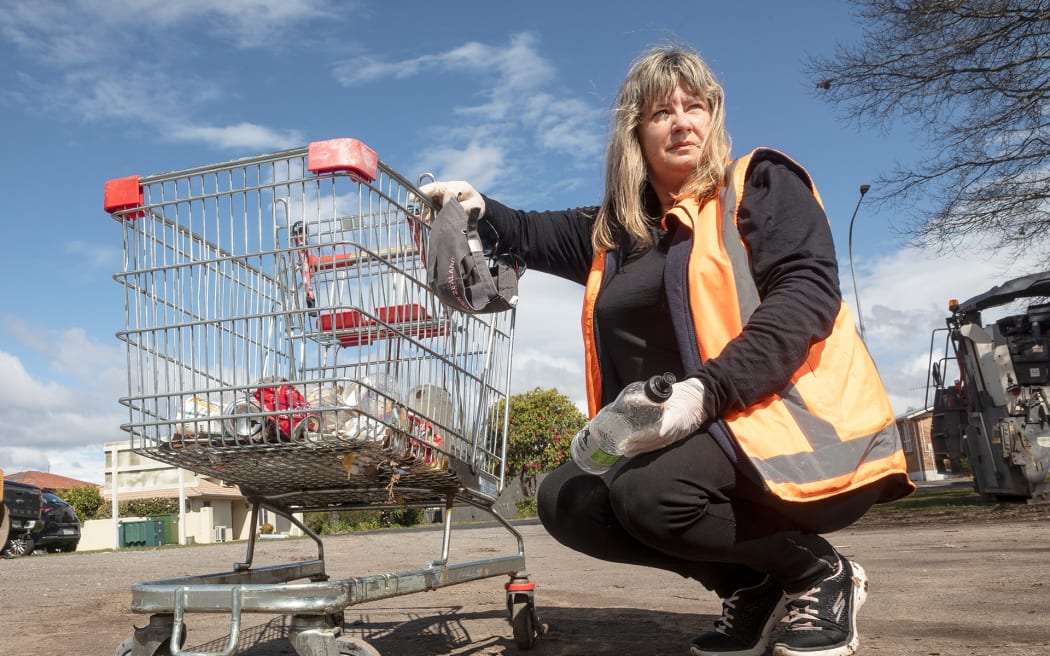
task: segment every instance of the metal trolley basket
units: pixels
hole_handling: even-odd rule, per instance
[[[518,646],[532,647],[537,633],[532,584],[525,570],[523,539],[492,507],[503,486],[514,311],[472,316],[443,306],[427,286],[425,258],[429,228],[419,219],[420,201],[412,184],[379,161],[374,151],[354,139],[334,139],[291,150],[160,175],[114,179],[105,185],[105,209],[123,226],[124,271],[115,276],[125,290],[125,329],[117,334],[126,345],[129,385],[126,404],[133,450],[144,456],[239,486],[249,504],[253,530],[263,508],[286,518],[316,542],[317,559],[253,569],[256,533],[249,533],[246,558],[229,572],[134,584],[132,611],[151,615],[149,623],[117,648],[118,655],[197,654],[183,649],[186,613],[228,613],[232,621],[225,655],[236,652],[242,613],[291,614],[289,638],[298,654],[337,654],[349,649],[339,631],[346,606],[496,576],[510,576],[505,588],[509,617]],[[322,540],[295,515],[304,511],[428,507],[445,507],[441,556],[420,569],[333,581],[326,575]],[[459,564],[448,563],[453,508],[464,504],[487,512],[517,539],[517,553]]]

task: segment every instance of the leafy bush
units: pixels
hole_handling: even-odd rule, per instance
[[[99,488],[95,486],[83,486],[77,488],[56,492],[57,495],[71,505],[80,519],[85,520],[95,518],[100,508],[107,505]]]
[[[304,525],[318,535],[325,535],[330,533],[331,519],[332,513],[319,511],[305,513],[303,520]]]
[[[402,508],[396,509],[341,511],[326,512],[322,511],[305,513],[304,524],[318,535],[324,535],[389,528],[397,526],[414,526],[424,522],[424,510],[417,508]]]
[[[136,499],[123,502],[119,502],[118,512],[121,517],[147,517],[168,514],[178,514],[178,498],[150,498],[148,499]],[[112,512],[111,504],[103,503],[97,509],[91,519],[107,519],[112,517]]]
[[[517,512],[516,517],[521,518],[532,518],[538,516],[538,511],[536,498],[533,496],[529,496],[515,501],[516,510]]]
[[[517,475],[521,480],[527,489],[538,474],[552,470],[570,459],[569,448],[572,438],[586,423],[586,417],[566,396],[553,389],[545,390],[536,388],[528,392],[511,396],[509,400],[510,409],[506,463],[507,475]],[[502,402],[495,407],[496,421],[501,423],[503,414]]]

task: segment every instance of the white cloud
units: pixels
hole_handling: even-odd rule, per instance
[[[338,82],[346,87],[355,86],[382,79],[401,79],[414,76],[432,65],[433,58],[429,57],[417,58],[395,62],[386,62],[380,61],[369,55],[364,55],[336,64],[333,68],[333,75]]]
[[[430,54],[398,61],[383,61],[368,53],[340,62],[333,67],[333,76],[343,86],[357,86],[383,79],[405,79],[433,72],[438,76],[456,72],[469,72],[476,78],[494,78],[494,83],[482,94],[490,98],[490,104],[463,106],[460,111],[483,114],[489,119],[502,118],[507,107],[517,102],[526,94],[540,88],[555,77],[553,67],[537,51],[537,37],[525,33],[514,36],[506,49],[477,42],[470,42],[438,54]],[[464,82],[461,76],[449,76],[450,81]]]
[[[50,472],[88,482],[100,484],[104,484],[105,460],[102,444],[93,444],[85,446],[43,450],[35,448],[0,446],[0,466],[6,475],[21,471],[39,471]],[[110,441],[118,441],[126,438],[121,434],[116,434]]]
[[[539,387],[545,389],[555,388],[568,397],[582,409],[586,408],[583,350],[580,322],[583,286],[537,272],[527,272],[518,285],[520,298],[516,320],[516,336],[513,363],[512,389],[515,394]]]
[[[423,157],[419,170],[431,172],[440,180],[468,180],[477,188],[481,190],[489,189],[501,176],[505,169],[504,161],[507,155],[498,143],[489,142],[482,146],[478,141],[473,141],[460,148],[449,146],[441,146],[428,149]]]
[[[118,393],[109,382],[100,381],[100,386],[63,384],[52,381],[41,381],[29,376],[20,361],[7,353],[0,353],[0,362],[4,367],[0,376],[0,393],[4,394],[5,402],[0,409],[0,421],[5,426],[4,447],[9,450],[38,451],[51,458],[67,450],[94,446],[101,450],[101,443],[121,438],[119,427],[126,417],[117,404]],[[0,459],[0,466],[11,467]],[[103,378],[113,379],[112,375],[104,374]]]
[[[220,3],[208,0],[36,0],[31,3],[6,3],[0,15],[0,35],[42,63],[57,67],[89,66],[104,61],[119,61],[129,65],[135,57],[141,58],[149,54],[140,49],[129,49],[129,45],[150,42],[154,48],[174,44],[169,33],[176,27],[194,26],[201,31],[239,48],[280,47],[280,37],[296,24],[319,18],[336,19],[353,11],[353,4],[335,13],[324,0],[226,0]]]
[[[228,99],[229,90],[216,81],[185,73],[170,73],[199,55],[191,40],[199,31],[232,48],[264,47],[274,51],[297,24],[322,17],[335,17],[327,3],[316,0],[232,0],[222,3],[199,0],[172,2],[164,0],[81,0],[74,3],[42,0],[32,3],[17,3],[0,13],[0,38],[16,46],[28,59],[38,65],[31,73],[19,70],[17,76],[25,89],[6,89],[3,96],[38,111],[89,122],[124,122],[130,127],[145,127],[168,140],[201,143],[211,147],[264,149],[283,148],[303,143],[300,131],[275,129],[247,121],[217,126],[195,117],[203,112],[214,113],[215,104]],[[152,47],[130,50],[124,46],[131,34],[135,43],[150,42]],[[175,27],[183,28],[176,39],[171,36]]]
[[[81,3],[70,3],[57,1],[40,0],[32,3],[7,2],[0,14],[0,36],[43,63],[60,67],[88,63],[110,55],[110,50],[99,32],[104,16],[90,8],[86,12]]]
[[[170,76],[162,72],[115,71],[107,68],[94,68],[65,73],[62,84],[56,86],[36,79],[24,79],[25,83],[36,95],[48,99],[47,105],[54,111],[71,112],[83,120],[91,122],[124,122],[148,128],[157,135],[156,139],[174,142],[202,143],[220,149],[282,149],[302,145],[304,138],[300,131],[275,129],[245,121],[225,126],[203,123],[195,118],[196,114],[207,110],[223,93],[214,82],[188,75]],[[134,93],[128,93],[129,88],[141,89]]]
[[[545,94],[540,94],[529,103],[526,110],[535,115],[535,138],[542,147],[552,151],[574,156],[579,160],[591,162],[601,153],[604,147],[603,133],[594,126],[604,126],[606,115],[604,111],[590,106],[578,99],[557,99]]]
[[[247,48],[268,47],[280,47],[280,37],[293,24],[320,18],[334,18],[338,16],[330,4],[321,0],[225,0],[221,3],[210,0],[181,0],[174,2],[167,0],[122,0],[128,7],[128,16],[146,16],[160,26],[168,28],[181,24],[198,23],[217,37],[231,39],[237,46]],[[92,4],[112,10],[112,3],[100,0]],[[344,6],[340,12],[349,13],[353,6]]]
[[[172,126],[171,130],[166,133],[166,137],[175,141],[182,141],[207,143],[221,148],[258,150],[291,148],[302,145],[305,137],[297,130],[275,130],[251,123],[244,122],[233,125],[220,127],[216,126],[194,125],[185,124]]]
[[[0,395],[4,400],[5,409],[0,412],[4,413],[29,411],[34,412],[42,411],[49,407],[71,404],[75,401],[75,395],[70,390],[52,382],[42,382],[34,380],[17,357],[5,352],[0,353]]]
[[[90,263],[92,267],[101,268],[107,271],[113,271],[120,265],[123,253],[120,249],[109,246],[102,246],[75,240],[65,243],[65,251],[70,254],[78,256]]]
[[[945,328],[950,298],[964,301],[1008,280],[1044,268],[1046,263],[1038,261],[950,255],[911,248],[905,248],[895,252],[855,262],[866,341],[887,387],[896,413],[901,414],[909,410],[923,407],[926,399],[926,381],[933,330]],[[848,303],[855,308],[854,292],[843,275],[843,294]],[[985,321],[1015,310],[1007,307],[984,313]],[[940,332],[935,343],[938,358],[943,348],[945,332]],[[960,252],[983,252],[971,249]],[[841,267],[842,274],[849,268]]]
[[[49,330],[28,324],[18,319],[8,318],[4,326],[18,344],[41,357],[53,375],[51,381],[29,373],[21,358],[0,350],[0,397],[5,400],[0,406],[0,422],[5,428],[3,446],[0,450],[0,466],[8,472],[29,469],[49,470],[88,480],[91,473],[102,471],[99,464],[83,465],[84,476],[73,473],[92,456],[101,459],[103,442],[126,439],[119,427],[127,416],[116,400],[126,393],[123,352],[119,346],[108,346],[88,337],[82,329]]]
[[[336,81],[346,86],[359,86],[385,79],[406,79],[425,76],[432,85],[446,79],[456,90],[453,126],[436,124],[427,130],[432,142],[417,169],[467,179],[486,192],[512,181],[520,189],[522,180],[531,180],[534,188],[544,185],[544,164],[537,158],[544,154],[560,154],[565,167],[592,166],[604,148],[605,111],[567,93],[557,93],[557,71],[541,53],[537,36],[520,32],[504,47],[472,42],[443,52],[397,61],[384,61],[369,53],[338,63],[332,70]],[[513,163],[504,155],[513,153]]]

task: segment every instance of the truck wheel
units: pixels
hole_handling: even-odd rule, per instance
[[[35,548],[35,544],[31,535],[27,532],[21,533],[10,538],[4,553],[13,557],[32,555]]]

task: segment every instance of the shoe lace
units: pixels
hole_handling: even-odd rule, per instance
[[[820,630],[818,611],[810,604],[818,604],[819,600],[816,594],[819,590],[819,586],[809,590],[790,602],[788,613],[783,621],[787,624],[787,630]]]
[[[824,621],[819,614],[820,599],[819,595],[825,582],[839,575],[843,566],[840,562],[835,572],[830,576],[789,602],[789,610],[783,621],[787,624],[787,630],[794,631],[812,630],[817,631],[822,630]]]
[[[733,628],[734,612],[741,596],[739,589],[722,601],[722,614],[714,623],[714,631],[727,635]]]

